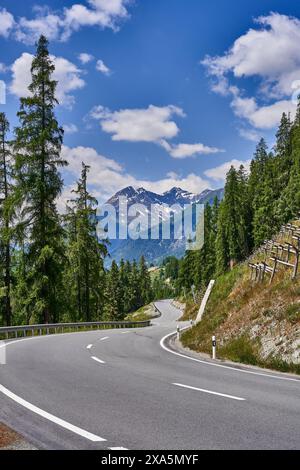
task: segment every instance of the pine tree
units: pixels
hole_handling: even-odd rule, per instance
[[[135,311],[141,307],[141,303],[140,286],[139,281],[140,283],[140,278],[138,266],[135,260],[132,263],[131,267],[131,271],[129,281],[129,293],[130,305],[131,311]]]
[[[9,123],[4,113],[0,113],[0,248],[1,254],[0,254],[3,271],[3,275],[1,280],[3,285],[3,293],[2,298],[4,314],[4,318],[6,325],[11,325],[12,318],[11,297],[11,283],[12,279],[11,266],[11,242],[12,230],[11,223],[13,212],[12,201],[11,201],[13,189],[12,182],[12,175],[13,171],[11,154],[10,150],[10,146],[7,140],[7,135],[9,131]]]
[[[226,219],[226,208],[225,203],[223,200],[220,205],[218,217],[217,227],[216,248],[216,275],[219,276],[223,274],[227,270],[229,266],[229,249],[226,231],[226,223],[229,223]]]
[[[73,311],[78,318],[90,322],[92,318],[99,319],[102,314],[102,310],[104,291],[104,273],[103,260],[107,253],[106,245],[98,240],[97,233],[97,220],[96,213],[97,201],[89,192],[87,188],[87,178],[89,167],[82,162],[82,170],[81,177],[77,183],[77,189],[73,191],[75,197],[72,201],[65,218],[66,223],[67,241],[67,253],[68,265],[66,275],[68,280],[69,290],[72,294],[73,298]]]
[[[122,290],[119,270],[116,262],[113,261],[110,269],[107,275],[106,284],[105,296],[106,300],[105,311],[106,318],[107,318],[113,321],[118,321],[123,320],[125,315],[123,307]]]
[[[31,71],[32,81],[29,87],[30,97],[21,98],[20,110],[18,114],[20,125],[15,131],[16,137],[14,142],[16,182],[16,193],[19,204],[22,208],[21,215],[26,237],[28,240],[27,257],[30,268],[29,284],[32,295],[32,312],[37,320],[47,323],[58,316],[59,299],[57,297],[57,286],[61,281],[61,277],[63,257],[62,230],[56,206],[56,201],[61,192],[63,184],[62,179],[58,170],[66,164],[60,155],[63,136],[63,130],[59,126],[54,114],[54,109],[57,104],[55,93],[57,83],[51,78],[55,68],[49,56],[47,39],[42,35],[38,41],[36,54],[32,62]]]
[[[249,179],[249,193],[252,199],[253,238],[254,247],[260,246],[264,240],[270,238],[277,228],[278,222],[275,217],[275,205],[278,197],[277,188],[277,180],[276,162],[272,153],[268,153],[268,148],[263,138],[258,145],[251,164],[251,169]]]
[[[290,138],[291,142],[290,147],[290,154],[287,158],[290,163],[289,180],[285,187],[283,187],[276,206],[276,214],[278,221],[278,226],[283,223],[287,222],[299,214],[300,208],[300,98],[299,96],[295,119],[292,125],[290,133]]]
[[[152,297],[151,280],[147,265],[144,256],[142,256],[140,260],[139,267],[139,274],[140,282],[139,280],[140,298],[140,306],[143,306],[147,304],[151,301]]]

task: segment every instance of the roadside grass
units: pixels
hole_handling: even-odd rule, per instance
[[[288,362],[281,357],[281,351],[289,351],[290,344],[298,338],[298,330],[300,333],[300,276],[295,280],[291,280],[291,271],[283,268],[278,271],[271,286],[267,275],[264,283],[258,283],[250,280],[250,271],[246,262],[238,265],[233,269],[217,279],[208,302],[202,321],[192,328],[183,333],[181,341],[184,346],[196,351],[211,354],[211,336],[216,335],[218,343],[217,356],[220,358],[277,370],[285,372],[300,373],[300,364]],[[261,339],[266,335],[267,339],[282,336],[282,344],[277,344],[271,349],[272,353],[266,357]],[[190,303],[186,309],[188,314],[196,309]]]
[[[185,308],[183,314],[179,319],[179,321],[182,321],[195,320],[197,316],[199,309],[199,305],[194,303],[192,300],[187,300],[186,303]]]
[[[129,314],[125,317],[125,321],[145,321],[155,317],[158,314],[156,313],[153,305],[152,303],[142,307],[135,312]]]
[[[230,310],[231,303],[228,298],[237,280],[244,270],[244,266],[240,264],[240,266],[228,273],[218,278],[213,289],[207,305],[205,313],[201,322],[197,324],[194,328],[190,329],[183,333],[182,340],[183,345],[199,352],[211,353],[211,337],[219,326],[224,322]]]

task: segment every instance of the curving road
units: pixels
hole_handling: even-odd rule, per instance
[[[171,350],[167,340],[160,340],[175,330],[179,313],[168,301],[156,302],[163,316],[153,321],[152,327],[144,329],[95,331],[12,341],[7,348],[7,365],[0,365],[0,420],[18,431],[39,448],[44,449],[277,449],[300,449],[300,380],[292,376],[265,372],[259,369],[235,368],[226,365],[184,356]]]

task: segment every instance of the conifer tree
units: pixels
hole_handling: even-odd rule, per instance
[[[286,223],[294,217],[299,215],[300,205],[300,95],[299,97],[295,119],[292,125],[290,133],[290,154],[289,158],[290,166],[289,179],[287,185],[283,187],[276,207],[276,214],[278,221],[278,226],[283,223]]]
[[[106,244],[98,240],[97,233],[97,220],[96,213],[97,201],[89,192],[87,188],[87,178],[89,167],[82,162],[82,170],[81,177],[77,183],[77,189],[73,191],[76,197],[71,201],[73,206],[68,210],[66,217],[66,228],[68,236],[68,247],[67,254],[68,262],[67,275],[70,287],[69,291],[75,293],[73,302],[76,303],[76,311],[79,318],[89,322],[93,318],[97,319],[101,318],[104,292],[104,275],[103,260],[107,253]]]
[[[107,275],[106,282],[105,299],[106,297],[105,313],[107,319],[115,321],[119,321],[124,319],[125,313],[123,308],[122,289],[120,280],[120,276],[119,269],[116,262],[113,261],[110,269]]]
[[[139,267],[139,279],[140,301],[141,306],[148,304],[151,301],[152,297],[151,280],[147,265],[144,256],[142,256],[140,260]]]
[[[3,304],[3,315],[6,325],[11,325],[12,318],[11,297],[11,283],[12,279],[11,264],[11,240],[12,232],[11,221],[13,213],[13,208],[11,199],[13,191],[12,180],[12,175],[13,171],[11,154],[10,150],[10,146],[7,140],[7,135],[9,131],[9,123],[4,113],[0,113],[0,265],[3,275],[0,275],[0,286],[3,285],[3,288],[0,302]]]
[[[54,114],[54,109],[58,102],[55,96],[56,82],[51,78],[55,68],[48,53],[48,40],[42,35],[38,41],[36,54],[32,62],[31,71],[32,81],[29,87],[29,96],[21,99],[20,111],[17,113],[21,124],[15,130],[16,137],[13,145],[15,154],[16,193],[21,212],[21,222],[25,230],[25,235],[28,240],[27,249],[27,261],[30,267],[30,273],[28,280],[30,286],[33,316],[39,321],[48,322],[57,318],[59,308],[59,300],[57,296],[57,287],[61,282],[61,277],[63,258],[62,230],[56,206],[56,201],[61,192],[63,184],[59,169],[67,164],[60,156],[63,134],[63,130],[58,124]]]

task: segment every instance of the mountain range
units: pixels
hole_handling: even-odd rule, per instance
[[[170,215],[170,206],[177,205],[181,207],[193,204],[212,204],[216,196],[220,201],[223,197],[224,189],[215,190],[207,189],[200,193],[196,194],[186,191],[177,186],[162,194],[158,194],[147,190],[143,188],[136,189],[132,186],[128,186],[117,193],[108,200],[106,204],[112,205],[115,209],[120,221],[125,216],[119,209],[119,197],[126,199],[128,209],[135,204],[140,204],[138,213],[147,218],[152,208],[162,213],[162,222],[169,221]],[[172,237],[168,240],[159,239],[155,240],[150,239],[143,239],[133,240],[130,238],[123,240],[118,239],[110,240],[109,250],[110,256],[107,262],[108,266],[114,259],[118,264],[121,259],[132,261],[137,260],[144,255],[148,263],[156,265],[160,264],[166,256],[175,256],[179,258],[183,256],[186,249],[186,239],[177,240]],[[128,217],[128,223],[135,218]]]

